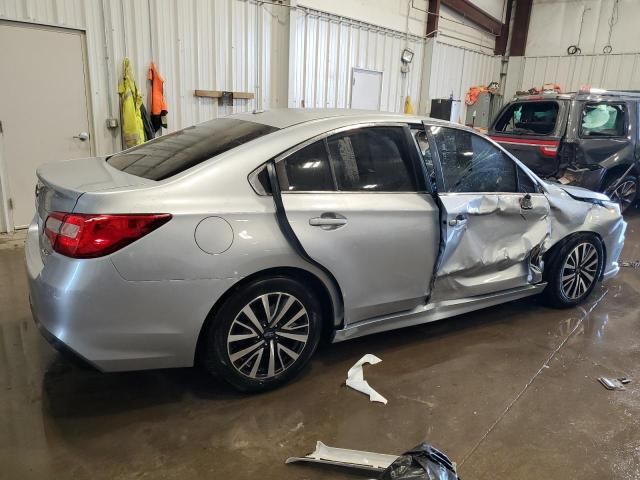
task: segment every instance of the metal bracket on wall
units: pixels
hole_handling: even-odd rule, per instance
[[[196,97],[217,98],[220,106],[231,106],[234,99],[242,99],[247,100],[254,99],[255,94],[251,92],[227,91],[203,90],[195,90],[194,94]]]

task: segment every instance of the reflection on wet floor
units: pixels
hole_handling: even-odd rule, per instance
[[[623,268],[620,275],[595,291],[588,303],[577,309],[555,310],[542,306],[534,297],[432,324],[386,333],[322,348],[305,375],[281,390],[253,396],[240,395],[196,369],[103,374],[59,355],[39,337],[29,313],[20,247],[0,250],[0,479],[74,479],[185,478],[283,479],[356,478],[344,471],[305,466],[284,466],[284,458],[312,451],[317,439],[339,447],[398,453],[424,440],[436,445],[461,464],[461,478],[488,479],[595,478],[638,478],[640,471],[640,320],[637,307],[640,290],[640,269]],[[387,406],[369,403],[364,396],[343,386],[348,368],[366,352],[379,356],[384,362],[365,370],[365,376],[389,402]],[[623,259],[640,259],[640,212],[632,212]],[[601,376],[629,376],[633,381],[624,392],[607,392],[595,379]]]

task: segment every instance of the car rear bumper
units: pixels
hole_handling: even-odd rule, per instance
[[[25,247],[25,259],[33,317],[40,330],[50,343],[67,348],[102,371],[116,371],[193,366],[197,340],[204,321],[214,303],[233,284],[232,280],[125,281],[118,273],[109,257],[77,261],[52,252],[43,261],[40,250],[37,225],[32,223],[28,232]]]

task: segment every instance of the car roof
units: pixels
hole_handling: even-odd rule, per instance
[[[372,122],[391,122],[418,123],[425,122],[443,124],[449,123],[441,120],[418,116],[395,113],[365,110],[343,109],[313,109],[291,108],[281,108],[279,109],[272,109],[254,113],[243,113],[235,114],[228,117],[253,122],[260,123],[282,129],[310,122],[335,119],[339,118],[349,123]]]

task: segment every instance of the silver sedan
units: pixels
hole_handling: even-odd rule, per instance
[[[616,274],[626,226],[616,205],[604,195],[582,189],[544,182],[498,145],[474,131],[450,123],[402,115],[333,110],[278,110],[234,115],[196,125],[111,156],[49,164],[38,170],[37,211],[25,245],[33,317],[47,339],[68,349],[104,371],[190,366],[197,362],[243,391],[258,391],[290,381],[308,363],[322,338],[337,342],[364,335],[424,323],[536,294],[557,307],[572,307],[585,300],[598,281]]]

